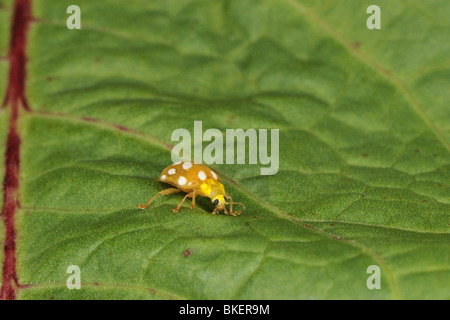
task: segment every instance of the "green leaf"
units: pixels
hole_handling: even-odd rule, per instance
[[[366,25],[368,1],[232,0],[133,1],[125,5],[115,1],[80,1],[82,30],[66,29],[66,9],[72,1],[32,1],[35,20],[28,31],[26,92],[31,111],[19,113],[19,133],[21,137],[20,209],[16,214],[18,299],[448,299],[450,282],[449,260],[450,164],[450,115],[449,110],[450,58],[449,5],[446,1],[420,2],[378,1],[382,14],[382,30],[367,30]],[[181,127],[193,133],[194,120],[202,120],[203,129],[280,129],[280,170],[275,176],[260,176],[260,165],[212,165],[219,173],[229,194],[248,207],[241,216],[211,215],[211,200],[202,197],[193,211],[185,204],[178,214],[171,212],[183,196],[179,194],[160,197],[144,212],[136,207],[166,186],[154,180],[171,161],[171,133]],[[66,287],[68,265],[80,266],[82,289],[70,290]],[[369,290],[366,285],[369,265],[381,267],[381,290]],[[6,140],[8,114],[0,113],[2,142]],[[4,90],[7,67],[0,62],[0,90]],[[7,33],[4,22],[0,26],[2,36]],[[3,22],[10,14],[0,10]],[[0,39],[2,53],[7,43]]]

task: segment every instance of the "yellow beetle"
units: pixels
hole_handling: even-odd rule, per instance
[[[158,179],[159,181],[170,184],[176,187],[163,190],[155,194],[145,205],[139,204],[138,207],[143,210],[148,207],[158,195],[165,195],[180,192],[186,192],[185,196],[179,204],[173,211],[177,213],[188,196],[192,198],[191,209],[195,208],[195,200],[196,196],[200,196],[209,197],[216,207],[212,213],[215,214],[222,210],[227,214],[229,213],[234,216],[238,215],[243,211],[233,211],[233,204],[237,204],[242,205],[243,209],[246,209],[245,205],[237,202],[233,202],[232,198],[227,194],[218,174],[213,170],[206,166],[201,164],[194,164],[190,162],[179,162],[169,166],[164,169]],[[226,208],[226,205],[230,205],[229,212]]]

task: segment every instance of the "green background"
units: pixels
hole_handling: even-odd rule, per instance
[[[18,279],[25,287],[18,290],[18,299],[448,299],[450,283],[449,261],[450,95],[450,2],[443,1],[376,1],[381,10],[381,31],[366,28],[367,8],[374,1],[226,0],[117,1],[40,1],[32,1],[33,22],[28,33],[26,94],[32,111],[20,113],[19,132],[21,136],[20,209],[16,214]],[[210,214],[213,209],[209,199],[201,198],[193,211],[186,204],[177,215],[171,211],[181,199],[181,194],[160,197],[144,212],[135,207],[166,186],[154,180],[170,162],[171,133],[179,127],[193,131],[194,120],[203,120],[203,128],[280,129],[280,171],[274,176],[260,176],[260,165],[214,165],[232,197],[248,206],[239,218]],[[0,52],[7,52],[12,1],[0,1]],[[81,31],[66,28],[67,6],[75,4],[81,8]],[[68,290],[66,267],[77,264],[81,270],[82,290]],[[381,290],[368,290],[366,268],[377,264],[381,270]],[[3,155],[9,108],[1,112],[0,149]],[[0,60],[0,93],[4,96],[9,61]]]

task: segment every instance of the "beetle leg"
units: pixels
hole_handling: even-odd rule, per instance
[[[158,195],[165,195],[179,192],[182,190],[175,188],[170,188],[163,190],[155,194],[145,205],[139,204],[138,203],[138,207],[141,209],[144,209],[148,207],[154,200]]]
[[[191,191],[189,194],[188,192],[182,200],[177,207],[178,208],[173,209],[174,212],[177,213],[186,199],[188,197],[192,197],[192,193],[193,194]]]
[[[192,193],[192,200],[190,208],[193,209],[195,206],[196,193],[194,190]]]

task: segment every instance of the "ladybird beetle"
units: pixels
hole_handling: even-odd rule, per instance
[[[158,195],[164,195],[181,192],[186,192],[185,196],[179,204],[173,211],[177,213],[188,196],[192,199],[190,209],[195,208],[195,200],[196,196],[210,197],[212,203],[216,206],[212,214],[215,214],[222,210],[227,214],[229,213],[234,216],[238,215],[243,211],[233,211],[233,204],[237,204],[242,205],[243,209],[246,209],[244,204],[233,201],[231,197],[227,194],[218,174],[213,170],[206,166],[201,164],[194,164],[190,162],[178,162],[165,168],[157,180],[174,186],[177,188],[169,188],[156,193],[145,205],[139,204],[138,207],[143,210],[150,205]],[[229,204],[230,208],[228,213],[225,205]]]

